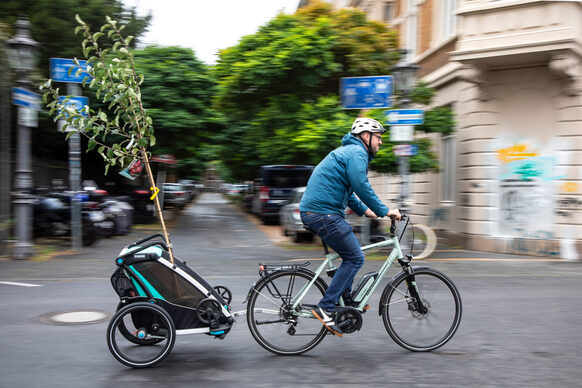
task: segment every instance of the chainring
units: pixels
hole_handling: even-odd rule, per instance
[[[360,312],[353,308],[345,307],[336,309],[336,325],[341,329],[342,333],[350,334],[361,329],[363,321],[362,317]]]

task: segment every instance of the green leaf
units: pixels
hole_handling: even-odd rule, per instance
[[[76,19],[77,23],[83,26],[87,25],[86,24],[80,17],[77,13],[75,16],[75,21]]]

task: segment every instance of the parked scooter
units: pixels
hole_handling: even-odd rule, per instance
[[[35,238],[43,236],[47,237],[62,238],[71,236],[71,207],[60,198],[54,197],[38,196],[33,208],[34,219],[33,224]],[[82,224],[82,242],[84,246],[90,246],[99,238],[103,235],[103,229],[98,224],[105,221],[105,214],[100,210],[83,206],[81,218]]]

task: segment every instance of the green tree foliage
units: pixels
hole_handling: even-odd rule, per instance
[[[145,32],[152,16],[138,17],[135,9],[124,7],[122,0],[61,0],[57,1],[49,0],[1,0],[0,5],[0,21],[9,27],[7,31],[9,37],[14,36],[13,26],[19,15],[27,16],[31,24],[31,35],[40,45],[40,54],[38,60],[38,71],[31,76],[38,80],[49,78],[49,58],[53,57],[68,58],[84,58],[81,43],[84,38],[74,33],[76,26],[75,15],[79,14],[86,22],[93,31],[97,31],[105,21],[107,16],[120,21],[126,26],[124,32],[137,38]],[[46,111],[40,111],[38,118],[39,125],[32,139],[32,150],[34,157],[59,160],[66,160],[68,153],[66,144],[63,140],[63,135],[57,133],[56,126],[48,116]],[[90,104],[94,104],[96,100],[93,92],[85,92],[90,98]],[[134,47],[135,41],[131,41],[129,46]]]
[[[346,133],[358,112],[341,110],[337,95],[340,77],[387,74],[398,58],[396,33],[380,23],[366,20],[365,13],[351,9],[333,11],[328,4],[316,3],[309,7],[303,8],[293,15],[281,14],[259,29],[258,33],[243,38],[238,45],[221,51],[215,74],[220,85],[215,102],[226,114],[236,136],[230,136],[222,149],[222,159],[233,171],[234,178],[254,178],[258,167],[263,164],[286,163],[317,163],[325,153],[338,146],[342,135]]]
[[[215,134],[224,128],[223,121],[218,113],[211,109],[211,98],[216,92],[216,83],[209,73],[207,66],[196,58],[191,49],[176,47],[149,47],[134,52],[136,70],[145,76],[141,89],[143,103],[153,120],[157,135],[162,139],[152,151],[156,154],[173,154],[178,160],[178,176],[196,178],[202,175],[206,161],[217,159],[217,152],[212,145]]]
[[[66,122],[63,128],[73,127],[74,131],[88,138],[88,150],[96,149],[106,163],[106,171],[109,166],[125,167],[134,162],[142,163],[145,167],[146,173],[154,193],[153,199],[169,251],[171,261],[173,262],[172,248],[163,216],[162,209],[155,187],[155,182],[149,162],[149,148],[156,144],[152,120],[144,106],[142,99],[141,86],[144,81],[144,76],[136,71],[134,56],[130,46],[133,36],[126,36],[121,33],[125,26],[106,16],[107,22],[95,33],[77,14],[75,17],[79,25],[74,31],[84,38],[82,42],[82,52],[89,65],[86,71],[91,75],[84,80],[95,93],[96,98],[107,105],[107,109],[84,107],[82,111],[67,105],[68,97],[62,102],[58,87],[54,88],[50,79],[42,86],[44,92],[43,99],[50,110],[49,114]],[[74,132],[69,132],[68,137]],[[77,74],[83,70],[79,69]]]
[[[215,103],[227,116],[229,132],[222,135],[221,158],[236,179],[255,178],[258,166],[265,164],[291,163],[316,164],[330,151],[341,145],[341,139],[349,130],[354,119],[360,112],[342,109],[339,104],[338,93],[340,78],[352,76],[388,75],[400,56],[396,33],[380,23],[367,20],[365,13],[352,9],[333,10],[329,5],[320,2],[300,10],[294,15],[279,15],[264,26],[255,34],[244,37],[237,45],[221,51],[219,60],[214,70],[219,86]],[[419,154],[411,158],[411,171],[418,172],[438,168],[437,160],[430,150],[430,140],[422,139],[415,142],[419,147]],[[397,171],[397,160],[385,135],[386,142],[370,167],[380,172],[393,173]],[[448,110],[428,115],[423,131],[447,133],[452,127],[452,116]],[[429,104],[435,91],[420,83],[410,97],[416,103]],[[383,122],[383,111],[373,110],[365,114]]]
[[[78,14],[85,21],[92,30],[98,30],[104,22],[106,15],[126,25],[125,34],[138,37],[144,33],[151,19],[151,15],[138,17],[134,8],[125,8],[121,0],[1,0],[0,5],[0,20],[12,26],[19,15],[26,15],[31,23],[31,35],[41,46],[39,65],[43,77],[48,76],[49,57],[58,57],[65,58],[82,57],[81,44],[82,38],[72,33],[77,26],[74,16]]]

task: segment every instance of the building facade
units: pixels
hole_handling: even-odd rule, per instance
[[[455,112],[456,132],[447,138],[434,137],[435,148],[440,156],[441,167],[439,173],[417,174],[412,179],[411,209],[416,219],[436,229],[441,237],[469,249],[576,259],[582,252],[582,1],[524,0],[352,0],[348,1],[328,1],[337,7],[354,7],[364,10],[372,19],[384,21],[400,32],[400,46],[408,50],[409,60],[421,66],[419,76],[437,91],[431,107],[448,106]],[[372,182],[388,203],[397,196],[399,177],[375,176]]]

